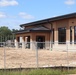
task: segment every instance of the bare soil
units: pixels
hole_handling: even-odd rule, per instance
[[[3,67],[10,68],[21,68],[19,67],[26,68],[30,68],[37,67],[37,56],[36,58],[37,54],[36,56],[36,50],[32,50],[26,49],[28,50],[24,49],[25,50],[21,49],[9,48],[0,48],[0,68],[5,68]],[[54,51],[46,50],[38,50],[38,65],[39,67],[43,67],[58,66],[76,66],[76,52],[72,51],[70,52],[69,50],[68,54],[66,51],[56,51],[52,50]],[[5,55],[5,59],[4,57]]]

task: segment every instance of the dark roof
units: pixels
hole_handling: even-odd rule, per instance
[[[49,30],[49,29],[45,27],[40,25],[41,26],[37,26],[29,29],[31,30],[29,31],[38,30]]]
[[[71,18],[74,17],[76,17],[76,13],[70,13],[72,14],[68,14],[60,16],[50,18],[46,19],[33,22],[24,24],[19,25],[22,26],[20,27],[27,26],[36,25],[44,23],[51,22],[58,20]]]
[[[20,31],[15,32],[16,34],[21,33],[34,32],[50,32],[51,30],[43,26],[36,26],[36,27],[28,29],[22,30],[18,30]]]

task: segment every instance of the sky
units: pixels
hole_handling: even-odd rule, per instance
[[[76,12],[76,0],[0,0],[0,27],[2,26],[6,26],[11,29],[20,29],[20,25],[23,24],[36,21],[40,20],[54,17],[67,14],[74,13]]]

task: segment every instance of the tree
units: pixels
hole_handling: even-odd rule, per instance
[[[0,42],[6,42],[8,40],[14,41],[15,37],[15,32],[19,31],[17,29],[13,29],[11,30],[7,27],[6,26],[2,26],[1,28],[0,26]]]
[[[8,27],[2,26],[4,27],[0,27],[0,36],[5,36],[13,34],[12,33],[12,32]]]
[[[15,33],[19,30],[15,29],[12,29],[13,40],[14,38],[15,40]]]
[[[17,29],[12,29],[12,33],[14,33],[18,31]]]
[[[2,26],[1,28],[0,26],[0,42],[5,42],[6,37],[11,36],[12,35],[12,31],[7,27],[6,26]]]

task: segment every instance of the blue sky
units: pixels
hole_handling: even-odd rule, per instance
[[[53,17],[66,14],[72,13],[76,12],[76,0],[0,0],[0,27],[3,26],[7,26],[11,29],[20,29],[19,25],[22,24],[35,21],[39,20]]]

